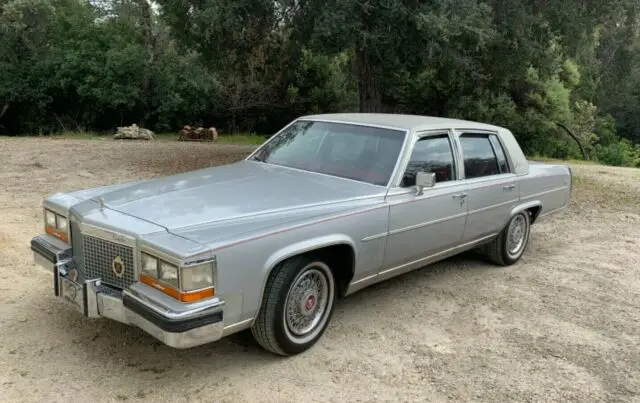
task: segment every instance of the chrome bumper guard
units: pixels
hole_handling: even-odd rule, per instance
[[[48,235],[41,235],[32,239],[31,244],[35,262],[39,265],[53,272],[53,287],[54,295],[64,300],[85,316],[91,318],[107,318],[123,323],[136,326],[169,346],[176,348],[188,348],[219,340],[224,335],[223,312],[224,302],[215,300],[190,306],[183,305],[185,310],[175,310],[153,302],[154,295],[157,299],[159,291],[152,289],[141,284],[135,284],[130,288],[121,291],[102,285],[99,278],[77,282],[77,275],[71,247]]]

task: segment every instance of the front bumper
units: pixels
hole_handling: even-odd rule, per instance
[[[222,339],[224,329],[223,318],[224,302],[216,298],[209,301],[191,304],[182,304],[171,301],[167,301],[168,297],[158,291],[137,282],[128,289],[118,290],[101,284],[100,279],[78,280],[78,275],[70,246],[48,235],[41,235],[32,239],[31,244],[35,262],[53,272],[53,289],[54,295],[64,300],[85,316],[91,318],[107,318],[138,327],[169,346],[176,348],[188,348]]]

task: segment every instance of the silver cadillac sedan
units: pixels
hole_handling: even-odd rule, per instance
[[[248,328],[260,345],[272,352],[284,356],[303,352],[318,342],[330,321],[336,300],[368,286],[473,248],[483,253],[492,264],[511,265],[519,261],[527,246],[531,226],[543,217],[564,210],[569,204],[572,181],[571,170],[565,165],[528,162],[512,133],[506,128],[474,122],[421,116],[388,114],[330,114],[299,117],[270,138],[245,159],[238,162],[150,180],[55,194],[44,200],[43,232],[30,242],[35,261],[52,272],[52,292],[87,318],[105,318],[136,326],[171,347],[186,348],[211,342]]]

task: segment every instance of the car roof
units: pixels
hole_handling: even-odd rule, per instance
[[[331,114],[319,114],[302,116],[297,119],[302,120],[333,121],[336,122],[380,126],[405,130],[421,130],[451,128],[482,129],[496,131],[501,130],[501,127],[483,123],[471,121],[428,116],[404,114],[372,113],[335,113]]]

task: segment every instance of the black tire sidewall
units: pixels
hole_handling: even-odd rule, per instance
[[[273,289],[277,294],[277,303],[275,306],[272,324],[275,338],[278,345],[283,352],[290,354],[296,354],[305,351],[316,343],[323,335],[329,323],[333,313],[336,300],[336,286],[330,266],[326,262],[321,259],[310,257],[305,257],[297,260],[296,264],[283,266],[282,269],[286,271],[284,281],[279,289]],[[284,319],[286,298],[290,288],[297,277],[301,274],[301,270],[314,262],[320,262],[328,266],[331,273],[332,278],[327,280],[333,283],[333,291],[331,297],[332,300],[327,313],[325,312],[326,319],[321,329],[315,337],[305,343],[301,344],[292,341],[288,336],[285,329],[286,324]]]

